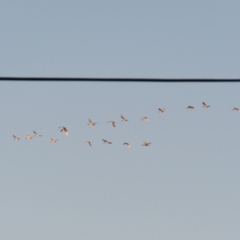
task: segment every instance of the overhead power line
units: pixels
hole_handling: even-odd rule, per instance
[[[206,78],[125,78],[105,77],[107,78],[101,77],[0,77],[0,81],[73,81],[71,82],[78,81],[76,82],[83,81],[90,81],[99,82],[97,81],[106,82],[157,82],[240,82],[240,78],[238,79],[234,79]]]

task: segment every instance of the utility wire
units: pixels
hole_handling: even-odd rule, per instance
[[[174,78],[144,78],[119,78],[111,77],[113,78],[108,77],[104,78],[105,77],[0,77],[0,81],[66,81],[77,82],[81,81],[108,82],[240,82],[240,78],[238,79],[234,79],[206,78],[178,78],[180,79]]]

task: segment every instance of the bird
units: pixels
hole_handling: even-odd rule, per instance
[[[148,146],[152,143],[149,143],[144,140],[143,141],[142,147],[143,146]]]
[[[26,139],[29,139],[27,140],[32,139],[32,136],[28,134],[27,133]]]
[[[90,118],[89,121],[88,125],[93,126],[98,122],[93,122]]]
[[[34,133],[36,137],[40,137],[43,136],[39,134],[35,131],[32,132]]]
[[[122,121],[124,121],[124,122],[129,120],[127,119],[122,115],[121,114]]]
[[[20,140],[20,138],[14,135],[13,136],[15,141],[16,139],[16,141]]]
[[[86,143],[90,146],[92,146],[92,143],[89,141],[84,142]]]
[[[209,108],[211,106],[209,105],[208,105],[204,102],[202,102],[204,108]]]
[[[51,143],[55,143],[59,140],[57,139],[52,138],[50,139]]]
[[[240,109],[236,107],[235,107],[231,110],[239,111]]]
[[[125,145],[129,148],[132,146],[128,143],[126,142],[122,144]]]
[[[108,123],[111,123],[113,127],[116,127],[116,122],[114,121],[108,121]]]
[[[144,116],[140,119],[143,121],[149,121],[149,118],[145,116]]]
[[[191,109],[194,110],[196,109],[192,106],[188,106],[187,109]]]
[[[107,144],[111,144],[113,143],[106,140],[102,139],[103,142]]]
[[[158,112],[160,113],[164,113],[165,112],[165,108],[158,108]]]
[[[64,132],[66,136],[69,134],[67,129],[65,128],[67,127],[62,126],[58,128],[61,128],[60,132]]]

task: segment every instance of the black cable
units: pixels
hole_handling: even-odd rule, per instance
[[[240,82],[240,79],[225,79],[215,78],[217,79],[209,78],[181,78],[177,79],[171,78],[124,78],[119,78],[111,77],[113,78],[108,77],[104,78],[104,77],[99,78],[97,77],[0,77],[0,81],[79,81],[90,81],[99,82],[97,81],[104,82]]]

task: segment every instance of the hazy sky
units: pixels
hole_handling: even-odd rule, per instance
[[[240,203],[239,121],[240,113],[231,109],[240,106],[239,83],[146,83],[68,82],[4,82],[0,83],[1,120],[0,183],[0,238],[5,240],[99,240],[160,240],[239,240]],[[1,1],[0,28],[1,32],[0,59],[1,76],[66,77],[213,78],[239,78],[240,32],[239,1],[123,1],[116,3],[112,1],[24,1]],[[41,138],[25,139],[27,134],[33,134],[33,130],[43,134]],[[60,132],[59,126],[66,126],[69,131],[69,137]],[[89,117],[98,123],[93,127],[87,125]],[[149,147],[140,146],[144,139],[152,143]],[[60,139],[55,145],[50,143],[50,137]],[[111,141],[112,145],[102,144],[102,138]],[[166,108],[165,114],[158,113],[158,107]],[[116,129],[106,122],[116,120]],[[149,116],[149,122],[140,121],[142,116]],[[119,115],[123,115],[130,120],[123,123]],[[211,106],[207,110],[202,107],[203,101]],[[132,144],[130,149],[123,145],[124,141]],[[13,141],[13,134],[20,137],[20,141]],[[87,140],[92,141],[93,147],[84,144]],[[195,110],[185,109],[189,105],[195,106]]]

